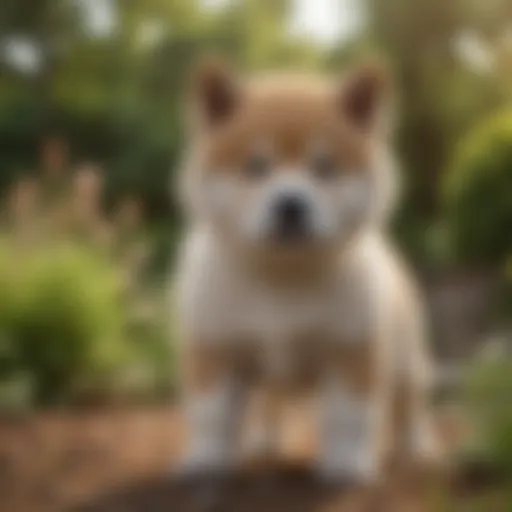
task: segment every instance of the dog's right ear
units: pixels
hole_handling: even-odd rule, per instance
[[[193,88],[194,102],[201,120],[209,126],[217,125],[232,115],[237,106],[240,99],[240,89],[237,77],[226,63],[217,57],[209,57],[202,60],[198,65],[193,76]]]
[[[355,128],[367,133],[382,129],[387,117],[392,98],[391,82],[386,67],[380,61],[372,61],[359,66],[354,70],[350,72],[341,87],[341,91],[338,95],[338,103],[342,113]]]

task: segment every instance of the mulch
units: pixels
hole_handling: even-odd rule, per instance
[[[145,407],[125,409],[106,409],[39,413],[28,416],[0,420],[0,512],[57,512],[61,511],[92,512],[211,512],[289,512],[441,512],[438,496],[448,493],[458,505],[447,508],[447,512],[464,510],[464,499],[470,499],[477,485],[472,483],[469,488],[446,477],[417,470],[390,469],[382,485],[374,489],[328,488],[319,484],[311,473],[311,466],[306,459],[285,461],[273,469],[253,467],[229,481],[205,482],[194,485],[179,484],[170,478],[171,468],[183,444],[183,429],[179,412],[173,407]]]

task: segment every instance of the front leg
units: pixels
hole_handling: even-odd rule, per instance
[[[243,401],[241,383],[236,379],[232,359],[226,351],[213,347],[192,346],[184,351],[181,362],[183,374],[184,397],[184,410],[188,436],[186,449],[178,469],[178,475],[184,477],[209,476],[230,471],[236,463],[238,444],[238,438]]]
[[[385,439],[386,413],[386,394],[388,386],[380,367],[381,363],[376,345],[371,343],[363,343],[329,350],[322,377],[320,393],[318,470],[321,478],[328,482],[372,483],[377,479],[381,469]]]

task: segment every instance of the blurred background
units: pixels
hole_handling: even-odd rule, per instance
[[[433,340],[440,366],[450,378],[463,364],[471,367],[471,384],[456,381],[480,425],[479,450],[512,479],[512,392],[510,352],[512,320],[512,2],[504,0],[0,0],[0,394],[0,509],[5,510],[58,510],[56,503],[65,495],[68,503],[92,496],[99,485],[79,472],[109,465],[76,451],[77,446],[104,444],[104,452],[127,429],[125,446],[134,445],[131,463],[112,455],[119,467],[111,470],[113,482],[128,468],[147,472],[168,460],[174,413],[168,406],[175,391],[175,368],[170,330],[173,321],[165,290],[182,224],[170,184],[184,146],[181,116],[190,67],[205,52],[220,52],[246,71],[295,68],[340,74],[351,63],[377,55],[388,63],[401,94],[396,141],[404,182],[403,199],[393,223],[394,236],[417,270],[429,299]],[[63,456],[79,476],[66,485],[48,468]],[[147,444],[134,448],[142,437]]]

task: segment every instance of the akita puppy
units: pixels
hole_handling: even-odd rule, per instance
[[[182,195],[189,220],[178,267],[178,292],[180,332],[180,361],[189,439],[180,471],[190,475],[233,468],[240,455],[238,437],[247,391],[255,386],[269,390],[270,396],[307,388],[315,395],[318,445],[316,464],[319,474],[330,480],[374,481],[379,475],[385,455],[398,446],[419,457],[433,454],[436,444],[427,400],[431,377],[419,294],[386,236],[386,224],[396,196],[397,183],[388,138],[389,83],[379,66],[369,65],[348,72],[338,81],[291,75],[244,78],[234,75],[224,63],[210,59],[198,68],[192,88],[192,124],[186,161],[180,174]],[[393,420],[399,396],[404,414],[400,423]]]

